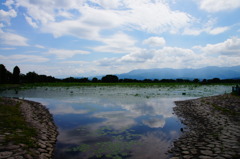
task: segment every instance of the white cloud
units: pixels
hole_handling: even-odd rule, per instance
[[[4,56],[0,55],[0,59],[2,60],[1,63],[9,63],[7,64],[12,63],[10,64],[15,63],[13,64],[22,63],[41,63],[49,61],[49,59],[44,57],[33,55],[16,55]]]
[[[61,36],[68,35],[80,38],[92,40],[97,39],[99,36],[99,28],[98,28],[94,26],[87,25],[82,23],[81,20],[64,20],[66,21],[58,22],[51,22],[47,25],[43,26],[41,30],[44,32],[48,33],[52,33],[55,37],[59,37]]]
[[[193,28],[195,29],[191,28],[185,28],[183,32],[183,35],[192,35],[196,36],[201,34],[203,31],[203,29],[199,29]]]
[[[92,39],[96,38],[102,30],[122,27],[126,29],[134,29],[143,30],[152,33],[160,33],[165,32],[178,33],[182,29],[190,24],[194,18],[190,15],[184,12],[176,11],[170,9],[166,2],[146,0],[138,1],[127,0],[123,1],[117,0],[113,0],[109,1],[105,0],[95,1],[97,0],[86,1],[79,1],[75,0],[71,1],[56,1],[58,0],[46,1],[42,0],[36,1],[25,1],[17,0],[16,6],[27,8],[26,19],[31,26],[36,27],[36,24],[40,24],[42,29],[41,30],[45,32],[54,34],[55,37],[66,35],[76,36],[81,38]]]
[[[35,47],[42,49],[46,48],[45,47],[41,45],[37,45],[39,44],[35,45]]]
[[[0,48],[2,50],[15,50],[17,48]]]
[[[91,2],[93,2],[104,8],[109,9],[116,9],[120,7],[121,5],[122,7],[122,3],[121,0],[110,0],[112,1],[106,0],[91,0]]]
[[[199,0],[200,9],[202,9],[209,12],[216,12],[228,10],[234,10],[232,9],[240,8],[240,1],[238,0],[217,0],[219,1],[213,0],[201,0],[200,2]]]
[[[223,42],[215,44],[207,44],[206,46],[202,47],[198,47],[204,54],[211,55],[221,55],[236,56],[240,56],[240,38],[236,37],[231,37],[233,38],[228,39]]]
[[[192,35],[196,36],[199,35],[204,32],[208,34],[215,35],[217,35],[225,32],[231,28],[226,26],[224,27],[220,27],[206,26],[208,27],[204,26],[202,27],[204,28],[198,28],[200,29],[194,28],[185,28],[183,32],[183,35]]]
[[[209,29],[209,33],[215,35],[220,34],[228,30],[230,28],[228,27],[216,27],[218,28],[214,28],[210,30]]]
[[[166,42],[164,38],[162,37],[151,37],[143,41],[143,44],[146,44],[151,46],[160,47],[164,46]]]
[[[14,9],[10,9],[9,11],[0,10],[0,17],[1,21],[5,21],[7,24],[11,24],[10,23],[11,18],[13,18],[17,16],[17,14],[15,10]]]
[[[25,15],[25,18],[29,25],[30,25],[34,28],[38,28],[38,25],[34,22],[33,21],[31,17]]]
[[[113,36],[107,37],[102,37],[98,39],[95,39],[103,43],[103,45],[92,48],[94,51],[98,52],[102,52],[119,53],[128,53],[136,51],[139,48],[135,47],[136,40],[129,36],[129,35],[119,32],[121,33],[114,34]]]
[[[167,4],[160,1],[154,1],[154,2],[149,0],[141,1],[135,1],[127,0],[129,1],[125,1],[126,7],[131,9],[126,11],[125,16],[126,16],[127,24],[129,24],[135,29],[143,30],[152,33],[162,33],[164,32],[177,33],[182,29],[190,24],[194,19],[192,16],[184,12],[176,11],[171,10]]]
[[[47,52],[45,53],[49,54],[53,54],[56,55],[58,59],[63,59],[70,58],[78,54],[89,54],[90,52],[82,50],[73,50],[57,49],[51,49]]]
[[[0,29],[0,35],[1,43],[4,44],[14,46],[29,46],[27,42],[28,40],[28,39],[24,37],[17,34],[6,32],[5,32]]]

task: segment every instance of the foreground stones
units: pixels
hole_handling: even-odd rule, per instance
[[[58,135],[57,128],[54,123],[53,120],[52,116],[49,112],[44,106],[40,104],[35,102],[17,99],[8,98],[4,98],[4,100],[8,100],[8,103],[15,104],[19,103],[20,101],[20,109],[27,123],[37,131],[37,136],[32,140],[36,141],[35,146],[32,148],[27,146],[23,144],[14,144],[14,140],[6,145],[4,141],[6,136],[10,134],[6,133],[4,134],[0,134],[0,159],[44,159],[53,158],[53,154],[57,136]]]
[[[172,159],[189,159],[193,158],[200,159],[239,159],[240,157],[240,97],[229,95],[221,95],[219,96],[209,97],[191,100],[184,101],[180,101],[176,102],[176,106],[174,109],[174,111],[186,127],[184,128],[182,136],[178,140],[174,142],[174,147],[169,151],[172,155]]]

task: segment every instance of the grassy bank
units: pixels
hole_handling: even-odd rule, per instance
[[[52,87],[69,87],[80,86],[78,87],[85,86],[90,86],[94,87],[101,86],[113,86],[132,87],[161,87],[166,86],[164,87],[172,86],[170,87],[179,86],[193,86],[197,87],[203,85],[199,83],[188,82],[184,83],[185,82],[169,82],[149,83],[145,82],[119,83],[103,83],[99,82],[95,83],[94,82],[84,83],[72,83],[60,82],[56,82],[54,83],[37,83],[19,84],[7,84],[3,85],[3,84],[0,85],[0,89],[12,89],[16,88],[33,87],[45,87],[43,86]],[[237,84],[235,83],[214,83],[212,84],[206,84],[209,85],[231,85],[233,86]]]
[[[4,98],[0,98],[0,134],[3,134],[4,138],[3,143],[0,144],[9,144],[7,143],[12,142],[15,144],[23,144],[27,146],[28,147],[34,147],[34,143],[35,141],[31,138],[34,137],[37,135],[36,130],[32,128],[28,126],[29,125],[25,122],[24,118],[21,113],[19,108],[21,103],[16,103],[10,102],[6,99]]]

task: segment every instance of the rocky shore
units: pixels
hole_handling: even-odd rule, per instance
[[[176,101],[176,107],[174,107],[174,111],[179,118],[186,127],[182,129],[183,133],[179,139],[174,142],[174,147],[168,152],[172,155],[171,159],[234,159],[240,159],[240,97],[235,96],[228,94],[222,95],[191,100],[183,101]]]
[[[54,123],[53,120],[52,116],[49,112],[44,106],[39,103],[34,102],[30,101],[11,98],[2,98],[1,102],[7,103],[9,105],[15,105],[19,103],[20,103],[20,110],[25,120],[28,124],[28,125],[32,127],[36,130],[37,134],[32,140],[34,141],[34,147],[28,147],[27,145],[21,144],[17,144],[13,141],[6,144],[6,137],[11,134],[9,133],[14,133],[12,132],[5,132],[4,134],[0,134],[0,159],[46,159],[53,158],[54,150],[55,145],[58,133],[57,128]],[[13,132],[15,133],[20,133],[22,132]]]

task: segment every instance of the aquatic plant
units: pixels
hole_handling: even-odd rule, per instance
[[[106,126],[104,126],[97,129],[94,133],[96,138],[101,137],[110,137],[110,141],[103,141],[92,143],[82,143],[79,145],[66,150],[68,151],[66,152],[79,152],[80,154],[84,154],[84,156],[100,158],[104,156],[107,158],[111,158],[118,159],[124,158],[129,155],[130,150],[135,146],[141,144],[139,140],[141,136],[142,135],[136,134],[135,134],[133,129],[129,129],[115,130],[110,127]],[[94,134],[90,134],[92,138]],[[82,129],[77,129],[80,130]]]

